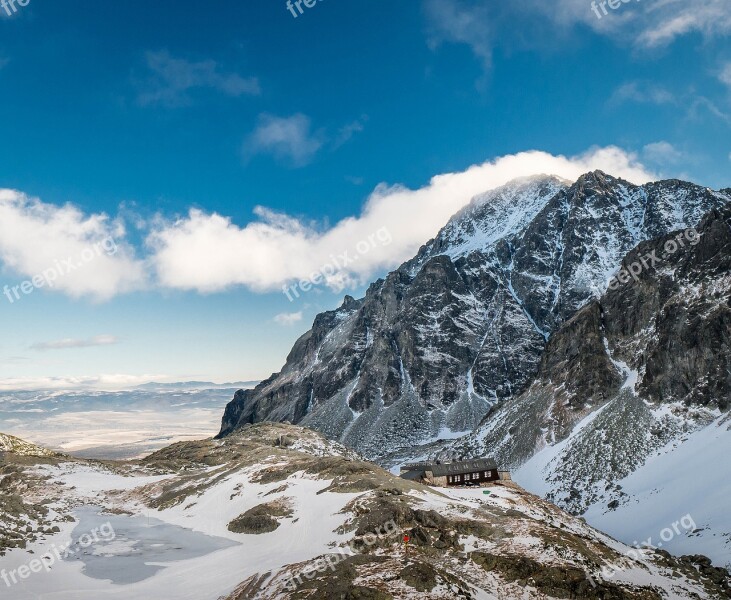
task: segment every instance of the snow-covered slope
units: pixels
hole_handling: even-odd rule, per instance
[[[728,195],[676,180],[637,186],[597,171],[582,176],[575,184],[544,176],[519,180],[478,197],[457,215],[410,261],[372,285],[361,301],[347,297],[340,309],[318,315],[311,330],[296,342],[283,369],[253,390],[239,391],[224,413],[221,436],[246,423],[268,420],[306,424],[374,458],[442,438],[452,438],[474,429],[495,406],[524,392],[536,375],[548,337],[590,299],[600,297],[623,257],[639,243],[697,223],[706,212],[729,201]]]
[[[45,598],[63,600],[156,598],[162,600],[265,600],[291,600],[307,598],[529,600],[564,598],[635,600],[731,598],[728,572],[704,566],[702,556],[678,560],[658,552],[638,553],[507,481],[487,488],[433,489],[396,478],[313,432],[289,425],[263,424],[245,428],[221,441],[182,442],[164,449],[142,461],[103,464],[71,459],[33,464],[24,459],[6,466],[0,486],[22,502],[42,502],[47,510],[40,523],[13,529],[26,537],[23,548],[14,543],[0,559],[0,571],[10,582],[12,600]],[[20,569],[71,542],[69,555],[21,578]],[[406,533],[410,538],[408,553],[402,541]],[[7,516],[0,507],[0,522]]]
[[[731,206],[706,215],[693,234],[679,231],[641,244],[626,256],[622,264],[627,271],[652,255],[635,276],[586,305],[552,335],[543,354],[538,377],[526,392],[504,403],[475,431],[442,453],[472,456],[491,455],[501,464],[517,470],[516,481],[574,513],[586,515],[590,522],[629,542],[655,535],[683,515],[691,514],[698,526],[691,539],[675,537],[669,547],[682,551],[701,548],[716,560],[728,565],[731,548],[731,524],[726,507],[731,469],[720,457],[731,454],[730,412],[731,396]]]
[[[46,456],[50,457],[59,455],[57,453],[40,447],[10,435],[0,433],[0,452],[10,452],[18,455],[39,457]]]
[[[588,522],[619,539],[633,541],[640,522],[646,535],[642,540],[653,534],[655,542],[674,554],[706,554],[717,564],[731,568],[731,519],[729,515],[729,489],[727,482],[731,481],[731,420],[727,413],[701,430],[685,434],[680,440],[674,440],[650,456],[642,467],[619,481],[616,496],[617,505],[609,508],[603,503],[593,504],[584,515]],[[673,536],[665,543],[660,536],[663,530],[686,514],[690,514],[696,526],[691,535]],[[528,463],[520,478],[531,469]]]

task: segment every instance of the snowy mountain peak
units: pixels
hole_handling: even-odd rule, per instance
[[[491,456],[515,470],[516,481],[576,514],[586,513],[592,521],[623,540],[639,534],[628,529],[626,523],[652,524],[648,536],[681,513],[691,511],[699,526],[691,535],[676,538],[670,548],[677,553],[705,553],[721,564],[729,564],[731,541],[726,502],[716,482],[731,479],[731,466],[721,457],[728,454],[731,442],[731,205],[710,211],[692,231],[678,231],[639,244],[622,260],[620,276],[601,297],[581,308],[552,335],[541,358],[539,373],[528,390],[500,405],[478,429],[443,452],[448,456]],[[693,485],[685,485],[685,473],[693,473]]]
[[[516,179],[498,188],[477,196],[464,208],[452,217],[435,239],[428,243],[417,256],[413,268],[419,268],[427,258],[444,253],[454,260],[475,251],[486,251],[498,241],[516,233],[532,220],[548,201],[560,191],[567,188],[571,183],[554,176],[541,175]]]
[[[636,244],[697,224],[705,213],[726,204],[725,195],[690,183],[671,180],[637,186],[597,170],[569,183],[549,175],[520,179],[481,195],[458,213],[410,261],[371,285],[364,299],[347,298],[339,309],[318,315],[311,330],[296,342],[282,371],[253,389],[239,392],[227,408],[221,431],[222,436],[246,423],[271,420],[306,424],[372,457],[472,431],[495,406],[526,391],[538,371],[548,337],[588,302],[601,297],[624,257]]]

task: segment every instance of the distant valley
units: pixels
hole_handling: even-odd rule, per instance
[[[0,393],[0,420],[3,432],[76,456],[113,459],[123,459],[139,457],[178,441],[207,438],[219,427],[221,410],[242,382],[225,388],[202,382],[166,384],[147,384],[131,390],[110,392],[98,391],[24,391]]]

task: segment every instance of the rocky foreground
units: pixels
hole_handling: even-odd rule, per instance
[[[139,461],[107,462],[80,460],[24,445],[22,452],[4,450],[0,467],[0,569],[10,571],[78,537],[91,509],[116,529],[116,536],[13,584],[8,597],[19,600],[36,597],[82,600],[86,598],[255,599],[534,599],[561,598],[608,599],[731,598],[730,575],[701,556],[675,558],[662,551],[639,551],[618,542],[514,484],[500,481],[487,488],[435,489],[404,481],[311,430],[284,424],[256,424],[222,439],[174,444]]]

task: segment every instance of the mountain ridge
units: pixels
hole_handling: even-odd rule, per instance
[[[221,438],[241,424],[264,420],[302,422],[373,457],[432,440],[461,435],[473,430],[497,404],[524,391],[538,370],[548,336],[590,299],[599,296],[624,256],[639,243],[697,223],[705,213],[728,202],[731,197],[678,179],[637,186],[599,171],[582,175],[574,184],[548,176],[521,179],[481,195],[456,214],[434,239],[426,243],[412,260],[372,284],[360,301],[347,296],[340,308],[317,315],[312,328],[295,343],[283,368],[253,390],[238,391],[222,418]]]

